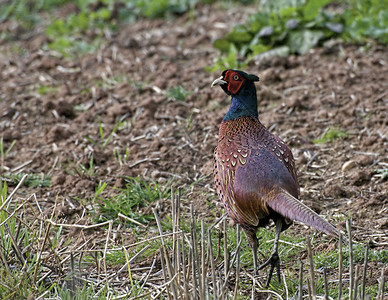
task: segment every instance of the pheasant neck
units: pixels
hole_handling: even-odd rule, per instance
[[[252,87],[243,89],[236,95],[232,95],[231,105],[228,111],[223,120],[225,121],[232,120],[240,117],[247,116],[259,118],[258,117],[257,99],[256,92],[256,88],[252,82]]]

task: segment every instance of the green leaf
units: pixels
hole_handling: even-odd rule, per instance
[[[280,15],[282,19],[290,19],[296,17],[297,15],[298,8],[293,6],[294,7],[285,7],[280,10]]]
[[[268,50],[272,47],[261,44],[256,44],[258,45],[253,45],[250,47],[252,51],[252,54],[255,55],[268,51]]]
[[[259,32],[261,29],[263,27],[268,25],[268,15],[266,15],[262,13],[258,13],[250,16],[248,22],[250,31],[254,33],[254,34]]]
[[[305,53],[309,50],[316,46],[320,40],[324,37],[324,33],[322,31],[314,30],[316,31],[310,30],[302,30],[300,31],[290,32],[289,41],[289,45],[292,53],[304,54]]]
[[[303,8],[303,15],[305,20],[307,21],[312,20],[317,17],[318,14],[321,9],[332,0],[309,0],[305,6]]]
[[[234,43],[245,43],[249,42],[252,38],[252,36],[248,31],[246,27],[242,25],[238,25],[234,27],[233,30],[226,35],[226,38],[230,41]]]
[[[46,31],[46,35],[50,37],[56,37],[61,36],[67,33],[68,31],[67,27],[65,24],[64,20],[60,19],[52,22],[52,24],[47,26]]]
[[[109,20],[111,17],[111,11],[109,9],[105,8],[102,8],[100,9],[94,13],[90,14],[91,18],[94,19]]]
[[[221,38],[214,41],[213,46],[217,49],[223,52],[228,52],[228,51],[230,48],[231,42],[229,41],[225,38]]]

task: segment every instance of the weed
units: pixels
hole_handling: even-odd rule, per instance
[[[210,67],[205,67],[205,70],[209,72],[214,72],[227,69],[241,69],[246,67],[248,65],[244,62],[241,62],[238,58],[238,51],[235,45],[232,44],[224,46],[229,48],[228,55],[224,55],[216,59],[214,65]],[[222,47],[221,44],[220,47]]]
[[[89,158],[89,159],[88,163],[84,164],[80,162],[76,162],[76,163],[69,160],[68,159],[67,163],[62,163],[63,168],[65,172],[73,176],[87,177],[92,178],[90,177],[94,177],[98,174],[98,170],[95,167],[93,154],[91,154]]]
[[[186,126],[185,126],[188,133],[190,133],[193,129],[195,125],[195,121],[193,115],[194,115],[194,111],[192,111],[189,117],[187,117],[185,121],[186,125],[185,123]]]
[[[139,0],[136,4],[139,14],[146,17],[151,18],[159,18],[163,17],[164,18],[170,15],[175,14],[181,14],[189,10],[194,1],[187,0],[180,1],[168,0]]]
[[[103,44],[102,33],[98,31],[105,28],[109,29],[113,28],[113,24],[110,23],[111,13],[107,8],[103,7],[96,11],[87,11],[86,8],[77,14],[72,14],[67,17],[67,19],[61,19],[53,20],[50,25],[47,26],[46,30],[46,34],[51,40],[51,42],[47,44],[47,47],[60,53],[65,57],[72,57],[72,56],[90,52],[95,50]],[[83,35],[88,29],[95,29],[96,34],[92,41],[85,41]]]
[[[131,79],[130,78],[129,82],[134,88],[140,92],[144,91],[147,86],[148,85],[142,82],[137,82]]]
[[[7,149],[4,148],[3,136],[2,138],[1,136],[0,141],[0,152],[1,166],[4,166],[4,161],[6,157],[7,157],[14,146],[15,146],[16,142],[15,140],[9,145]]]
[[[100,2],[95,0],[87,1],[81,0],[75,2],[78,12],[73,13],[62,19],[53,19],[46,28],[46,35],[51,41],[44,47],[56,51],[66,57],[71,57],[97,50],[104,43],[103,32],[108,30],[113,31],[117,29],[117,21],[123,21],[128,22],[133,21],[140,17],[158,18],[165,17],[176,14],[181,14],[191,9],[196,1],[186,0],[182,1],[170,0],[136,0],[122,1],[108,0]],[[54,8],[61,6],[71,1],[68,0],[44,0],[38,1],[18,0],[16,1],[8,1],[3,5],[0,6],[0,22],[9,19],[17,20],[22,27],[28,29],[41,21],[40,13],[43,11],[49,12]],[[92,30],[95,34],[91,41],[84,39],[83,34]],[[98,9],[94,10],[90,10],[90,5],[94,3],[98,3]]]
[[[89,163],[86,165],[85,165],[81,163],[76,167],[77,173],[81,176],[87,175],[89,177],[93,177],[97,175],[97,170],[95,169],[93,153],[91,156],[90,154]]]
[[[292,53],[303,54],[312,48],[320,45],[325,41],[332,38],[341,37],[347,41],[369,43],[371,38],[383,44],[388,44],[388,0],[378,1],[380,0],[364,1],[352,0],[343,5],[345,13],[338,13],[330,9],[330,0],[285,1],[279,0],[277,1],[264,1],[260,3],[259,12],[251,15],[246,24],[237,25],[223,37],[214,42],[214,47],[223,52],[234,52],[233,45],[243,57],[248,55],[248,60],[252,57],[272,49],[287,47],[286,53]]]
[[[180,85],[176,86],[178,87],[170,88],[170,89],[166,91],[165,95],[168,99],[172,100],[185,101],[188,96],[192,94],[192,92],[189,92],[184,89],[185,88]]]
[[[331,127],[325,132],[321,138],[313,140],[313,143],[316,144],[321,144],[329,142],[333,142],[335,140],[339,139],[343,139],[347,135],[346,131],[343,130],[337,127]]]
[[[72,36],[57,36],[52,42],[47,44],[46,48],[56,51],[65,57],[73,57],[76,55],[80,55],[88,53],[96,50],[102,45],[102,41],[101,37],[97,37],[91,42],[86,41],[77,39]]]
[[[379,176],[381,181],[386,181],[388,178],[388,169],[384,168],[386,169],[377,169],[376,172]]]
[[[59,91],[59,88],[50,86],[46,86],[42,85],[37,88],[37,92],[41,95],[45,95],[51,93],[55,93]]]
[[[113,155],[115,159],[119,162],[120,166],[121,166],[129,159],[130,151],[128,147],[127,146],[123,154],[121,150],[119,147],[115,147],[113,150]]]
[[[344,34],[345,40],[361,42],[369,42],[370,38],[377,40],[379,43],[388,44],[388,0],[374,0],[368,1],[350,0],[350,9],[346,10],[343,17],[345,21],[345,30]]]
[[[18,21],[20,25],[24,28],[30,28],[41,20],[41,19],[38,13],[43,10],[50,11],[54,8],[61,6],[70,1],[68,0],[45,0],[39,1],[19,0],[14,1],[4,1],[0,7],[0,22],[9,19],[13,19]]]
[[[92,137],[88,136],[83,137],[87,140],[87,141],[93,145],[99,145],[100,149],[103,150],[110,143],[116,132],[120,127],[127,125],[127,124],[124,120],[127,116],[128,115],[123,115],[120,119],[115,125],[113,129],[110,131],[108,135],[106,135],[106,133],[104,129],[104,125],[100,122],[99,123],[98,129],[99,139],[98,141],[95,141]]]
[[[123,123],[123,119],[127,116],[125,115],[126,116],[122,117],[119,121],[114,127],[107,137],[105,137],[105,136],[102,124],[100,122],[99,125],[99,130],[101,141],[101,149],[104,149],[110,142],[112,138],[116,132]]]

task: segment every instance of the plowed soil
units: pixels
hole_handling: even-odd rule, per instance
[[[94,53],[66,59],[54,52],[41,50],[47,39],[40,28],[30,32],[15,33],[13,41],[0,40],[0,136],[5,150],[16,140],[14,147],[1,161],[0,172],[12,191],[16,184],[9,174],[25,173],[47,175],[51,178],[52,185],[48,187],[21,187],[17,193],[21,198],[34,194],[44,209],[50,210],[57,200],[65,218],[81,219],[86,204],[76,199],[91,199],[99,182],[105,182],[109,186],[101,196],[107,198],[117,193],[116,187],[123,187],[125,176],[150,178],[162,184],[172,179],[179,185],[186,186],[201,178],[184,201],[185,205],[193,203],[199,218],[211,217],[211,210],[223,215],[223,209],[214,196],[212,177],[212,154],[217,142],[218,127],[231,101],[219,88],[210,88],[210,84],[222,72],[210,73],[203,68],[213,65],[219,53],[212,46],[212,41],[226,33],[238,22],[244,22],[249,8],[224,10],[216,5],[199,7],[190,15],[184,15],[170,20],[140,20],[130,25],[122,25],[118,31],[105,36],[106,45]],[[301,56],[275,57],[253,60],[244,71],[258,75],[261,81],[257,84],[260,119],[271,131],[279,135],[291,148],[295,156],[303,202],[328,218],[341,230],[345,230],[345,223],[336,221],[338,216],[352,215],[356,241],[366,242],[370,239],[373,247],[380,249],[388,246],[388,209],[387,182],[377,170],[388,169],[388,48],[377,45],[364,48],[337,41]],[[320,144],[312,142],[333,128],[345,131],[344,137]],[[190,94],[184,99],[178,100],[168,96],[168,92],[181,85]],[[296,234],[307,229],[299,224],[287,230]],[[5,21],[0,27],[11,32],[14,24]],[[170,213],[169,199],[161,213]],[[128,152],[128,159],[118,159],[119,154],[123,157]]]

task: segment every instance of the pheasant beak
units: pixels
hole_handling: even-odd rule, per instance
[[[212,82],[211,87],[215,86],[216,85],[220,85],[229,83],[227,81],[223,80],[223,76],[222,76],[218,78]]]

